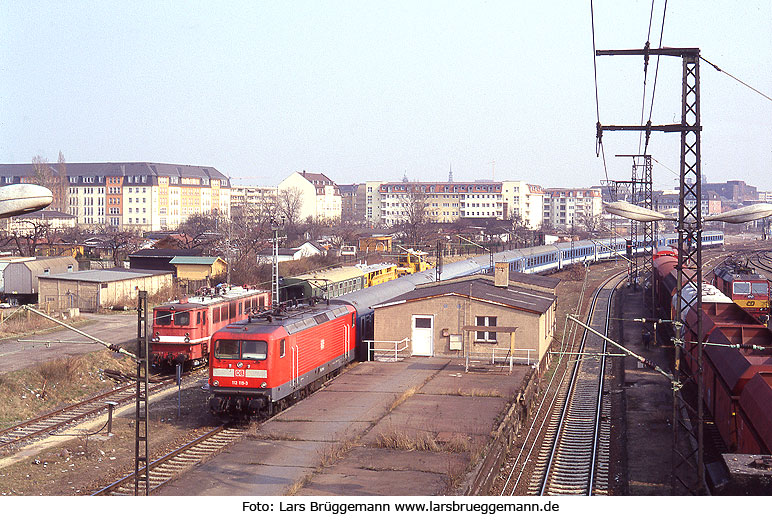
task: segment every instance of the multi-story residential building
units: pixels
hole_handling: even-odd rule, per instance
[[[278,185],[278,193],[287,190],[298,190],[301,198],[299,217],[302,221],[308,218],[325,221],[330,220],[336,221],[341,219],[342,201],[339,187],[328,177],[321,173],[308,173],[304,171],[292,173]]]
[[[662,212],[673,209],[678,210],[680,203],[680,193],[678,189],[673,190],[653,191],[653,197],[656,211]],[[722,211],[722,203],[718,194],[714,191],[705,191],[703,190],[701,194],[702,199],[701,206],[701,212],[703,217],[710,215],[717,214]],[[694,199],[691,200],[693,207]]]
[[[136,228],[142,230],[175,229],[191,215],[217,213],[230,216],[230,185],[227,177],[212,167],[208,167],[144,162],[118,163],[103,163],[66,163],[67,191],[67,208],[69,213],[77,217],[77,223],[84,226],[103,225],[115,228]],[[32,168],[32,164],[0,164],[0,185],[4,185],[23,182]],[[50,167],[58,177],[57,165],[51,163]]]
[[[518,216],[522,225],[531,229],[537,229],[541,226],[543,209],[544,191],[540,186],[520,181],[502,181],[502,191],[504,202],[504,208],[503,219],[511,219]]]
[[[15,217],[5,220],[8,231],[21,234],[29,234],[41,226],[52,232],[60,231],[70,229],[76,227],[76,217],[72,215],[59,211],[47,209],[40,210]]]
[[[341,195],[342,204],[341,213],[341,218],[343,222],[357,222],[363,220],[365,216],[364,200],[363,198],[365,191],[364,184],[338,185]]]
[[[493,218],[502,219],[504,215],[504,201],[502,195],[502,184],[490,181],[478,181],[471,183],[445,182],[402,182],[380,183],[377,190],[380,210],[380,223],[389,226],[405,221],[407,212],[414,200],[419,199],[425,202],[426,219],[433,222],[452,222],[460,218]],[[370,204],[368,199],[368,217],[370,221]],[[368,198],[371,194],[368,187]]]
[[[256,214],[271,213],[276,209],[278,191],[277,187],[239,186],[232,186],[230,193],[230,198],[231,214],[237,209],[249,211]]]
[[[601,190],[597,188],[565,189],[560,188],[545,189],[543,204],[543,223],[551,228],[560,229],[568,229],[575,225],[579,227],[582,221],[587,218],[600,216],[602,212],[602,205]]]
[[[381,224],[381,205],[379,187],[385,182],[375,181],[369,181],[363,184],[364,188],[365,201],[364,202],[364,210],[365,214],[364,218],[366,223],[371,226],[376,226]]]

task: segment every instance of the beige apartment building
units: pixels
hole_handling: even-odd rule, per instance
[[[66,173],[59,174],[60,165],[56,164],[49,165],[54,177],[65,176],[67,180],[66,201],[67,213],[76,217],[76,223],[83,226],[104,225],[119,229],[131,228],[145,231],[176,228],[191,215],[199,213],[204,214],[219,213],[230,216],[230,185],[228,177],[211,167],[141,162],[119,163],[107,162],[103,163],[65,163]],[[32,164],[0,164],[0,186],[27,181],[33,168]]]

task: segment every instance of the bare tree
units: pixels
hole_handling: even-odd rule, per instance
[[[106,246],[111,251],[113,262],[116,267],[120,267],[122,262],[126,257],[130,253],[137,250],[142,242],[142,238],[131,231],[127,230],[115,231],[110,232],[108,237],[105,242]]]
[[[302,192],[299,188],[293,187],[283,189],[278,192],[276,211],[285,221],[288,235],[297,235],[297,226],[300,219],[301,208],[303,204],[303,197]]]
[[[401,223],[403,232],[411,245],[418,245],[422,243],[427,232],[429,221],[429,204],[420,184],[417,183],[407,184],[407,191],[402,196],[399,203],[403,218]]]
[[[59,176],[49,165],[47,159],[37,156],[32,159],[32,172],[29,178],[30,182],[47,188],[52,191],[53,200],[49,208],[53,210],[62,211],[66,209],[67,199],[67,191],[68,183],[65,177]],[[64,157],[60,151],[60,165],[64,165]]]
[[[12,241],[16,246],[20,256],[28,256],[32,257],[36,256],[36,251],[38,244],[47,239],[50,232],[49,224],[45,222],[27,219],[15,219],[13,229],[7,235],[5,245]]]
[[[54,208],[63,212],[69,212],[69,204],[68,200],[69,186],[69,180],[67,176],[66,162],[63,154],[60,150],[59,152],[57,169],[58,173],[56,188],[51,190],[54,194],[54,201],[51,203],[58,206]]]
[[[601,215],[593,215],[590,213],[583,212],[585,213],[577,213],[574,220],[575,225],[581,229],[589,233],[596,232],[600,227],[601,219]]]

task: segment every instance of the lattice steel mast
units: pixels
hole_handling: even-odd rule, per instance
[[[652,131],[675,132],[681,133],[681,153],[679,194],[677,288],[676,319],[682,319],[682,312],[692,309],[702,312],[702,235],[700,135],[699,70],[700,48],[664,48],[659,49],[608,50],[596,50],[596,56],[623,55],[652,55],[681,56],[683,63],[682,86],[682,118],[680,123],[654,126],[649,122],[645,125],[631,126],[602,126],[598,121],[597,128],[599,142],[603,131],[635,131],[648,133]],[[676,329],[674,364],[676,380],[683,384],[689,381],[696,383],[696,405],[683,404],[693,418],[693,424],[687,424],[681,413],[681,397],[679,391],[673,391],[673,462],[672,489],[675,494],[678,481],[694,493],[705,493],[704,443],[703,428],[704,419],[703,404],[703,332],[701,315],[696,315],[697,320],[690,324],[684,323],[683,331]],[[680,368],[680,354],[687,331],[696,341],[690,352],[695,355],[696,371],[690,375]],[[694,466],[697,481],[692,481],[683,470],[686,465]],[[685,429],[687,448],[690,452],[682,452],[681,429]],[[693,437],[697,444],[696,449],[689,445],[689,437]],[[696,292],[684,294],[684,288],[692,287]]]

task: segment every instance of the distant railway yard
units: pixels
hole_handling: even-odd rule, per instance
[[[672,340],[633,320],[647,317],[644,289],[627,286],[627,262],[588,242],[570,246],[570,255],[535,251],[500,256],[514,272],[529,272],[529,264],[556,264],[547,271],[515,285],[530,285],[528,294],[546,301],[549,276],[556,277],[553,342],[541,358],[520,363],[513,353],[465,356],[434,347],[429,355],[382,351],[374,361],[361,361],[368,353],[350,351],[307,366],[297,349],[303,329],[320,329],[311,337],[322,350],[332,351],[336,340],[356,341],[365,301],[375,304],[399,296],[418,301],[423,289],[434,289],[447,301],[444,287],[427,288],[418,275],[400,277],[390,298],[371,298],[385,283],[344,296],[307,314],[269,310],[267,293],[239,304],[215,306],[217,323],[236,318],[232,336],[198,334],[188,324],[178,342],[173,329],[182,310],[189,313],[182,321],[194,323],[197,308],[209,299],[156,308],[168,316],[168,331],[152,329],[151,336],[164,345],[165,363],[183,362],[168,344],[199,344],[195,360],[203,360],[210,349],[212,363],[184,373],[179,388],[165,366],[152,378],[149,414],[150,488],[153,495],[590,495],[685,495],[688,491],[672,485],[671,383],[653,368],[672,369]],[[0,493],[4,495],[125,495],[134,493],[134,360],[86,345],[66,346],[78,337],[55,330],[34,337],[35,342],[2,341],[0,367]],[[708,408],[706,462],[713,464],[729,451],[754,455],[769,453],[762,434],[723,434],[720,370],[716,368],[713,402]],[[736,237],[705,251],[705,274],[731,257],[742,258],[766,279],[772,275],[772,246]],[[490,320],[494,313],[460,318],[457,325],[464,326],[466,340],[514,346],[514,330]],[[89,316],[103,337],[132,349],[136,315]],[[742,380],[761,390],[750,369],[769,374],[772,343],[743,357],[750,363]],[[446,269],[463,268],[469,303],[480,284],[472,266],[488,259],[487,254]],[[642,358],[625,356],[567,317],[569,313]],[[273,368],[262,368],[275,356],[287,363],[289,388],[272,382]],[[321,331],[340,322],[346,339]],[[426,327],[411,320],[414,342]],[[199,311],[199,324],[205,325],[212,309]],[[425,326],[454,331],[437,320]],[[745,413],[738,391],[734,411]],[[748,414],[744,425],[763,424]],[[726,334],[727,343],[749,343]],[[228,373],[235,379],[231,390],[226,388]],[[552,304],[535,316],[539,323]],[[723,486],[710,485],[717,495]],[[523,326],[517,336],[528,336]]]

